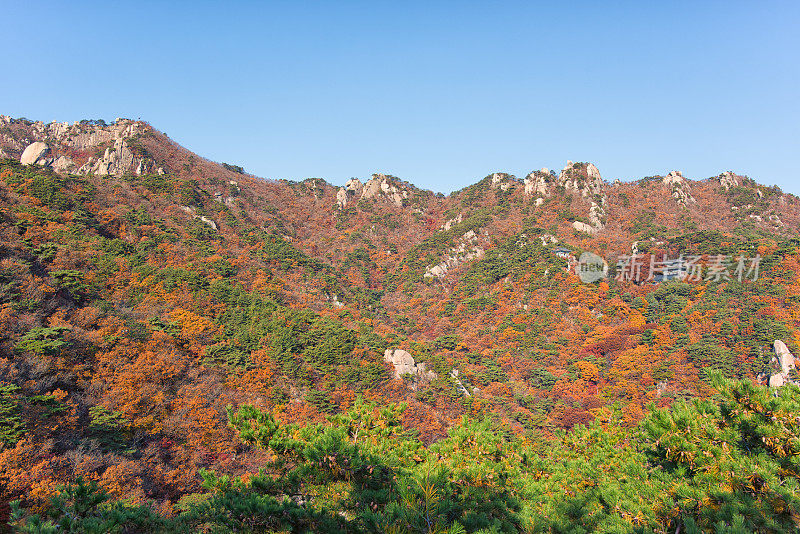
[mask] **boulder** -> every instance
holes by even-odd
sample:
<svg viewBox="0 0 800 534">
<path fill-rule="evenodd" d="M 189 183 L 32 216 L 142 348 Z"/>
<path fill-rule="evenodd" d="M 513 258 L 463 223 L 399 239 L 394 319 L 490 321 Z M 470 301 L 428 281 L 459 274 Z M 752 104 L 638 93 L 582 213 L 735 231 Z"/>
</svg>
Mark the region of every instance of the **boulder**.
<svg viewBox="0 0 800 534">
<path fill-rule="evenodd" d="M 794 357 L 784 342 L 780 340 L 775 340 L 773 345 L 777 360 L 781 367 L 781 374 L 788 375 L 792 369 L 795 369 L 795 361 Z"/>
<path fill-rule="evenodd" d="M 785 384 L 785 380 L 782 374 L 778 373 L 770 376 L 768 382 L 769 387 L 781 387 Z"/>
<path fill-rule="evenodd" d="M 780 387 L 788 383 L 795 383 L 791 377 L 791 373 L 796 369 L 795 359 L 784 342 L 780 340 L 775 340 L 773 346 L 775 354 L 774 362 L 781 368 L 777 373 L 773 373 L 769 378 L 768 383 L 770 387 Z"/>
<path fill-rule="evenodd" d="M 596 228 L 588 224 L 584 223 L 580 221 L 573 221 L 572 226 L 575 230 L 589 234 L 594 234 L 598 231 Z"/>
<path fill-rule="evenodd" d="M 37 141 L 25 148 L 20 158 L 20 163 L 26 165 L 30 165 L 38 162 L 49 149 L 45 143 Z"/>
<path fill-rule="evenodd" d="M 405 375 L 411 375 L 414 379 L 415 386 L 420 380 L 432 380 L 437 377 L 434 372 L 427 369 L 425 363 L 416 364 L 411 354 L 404 350 L 400 349 L 386 349 L 384 356 L 384 361 L 391 363 L 394 367 L 394 379 L 400 379 Z"/>
<path fill-rule="evenodd" d="M 416 363 L 410 353 L 401 349 L 386 349 L 384 356 L 384 360 L 390 363 L 394 366 L 394 378 L 399 379 L 406 374 L 415 374 L 417 370 Z"/>
</svg>

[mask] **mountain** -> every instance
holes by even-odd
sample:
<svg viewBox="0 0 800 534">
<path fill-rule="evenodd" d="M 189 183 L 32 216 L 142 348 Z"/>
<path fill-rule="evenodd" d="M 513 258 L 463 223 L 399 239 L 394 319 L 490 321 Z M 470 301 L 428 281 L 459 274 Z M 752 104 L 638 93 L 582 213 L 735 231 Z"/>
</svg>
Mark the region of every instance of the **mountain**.
<svg viewBox="0 0 800 534">
<path fill-rule="evenodd" d="M 621 429 L 632 429 L 654 409 L 714 394 L 714 374 L 775 385 L 794 381 L 794 357 L 800 349 L 799 198 L 729 171 L 703 180 L 691 180 L 676 171 L 631 182 L 605 181 L 594 164 L 568 162 L 561 171 L 535 170 L 522 179 L 499 171 L 445 197 L 382 173 L 337 187 L 315 177 L 299 182 L 259 179 L 235 164 L 211 162 L 183 148 L 143 121 L 44 123 L 1 116 L 0 123 L 0 498 L 6 503 L 17 499 L 37 511 L 64 481 L 93 480 L 115 497 L 150 503 L 163 516 L 204 495 L 200 469 L 236 476 L 255 472 L 274 454 L 236 436 L 243 428 L 231 414 L 244 405 L 259 408 L 283 424 L 311 425 L 364 407 L 363 402 L 406 407 L 387 420 L 421 444 L 447 443 L 448 429 L 460 428 L 462 416 L 485 419 L 486 440 L 520 440 L 541 450 L 564 430 L 615 417 Z M 579 277 L 585 251 L 608 261 L 609 275 L 586 284 Z M 684 280 L 671 278 L 668 260 L 679 258 Z"/>
</svg>

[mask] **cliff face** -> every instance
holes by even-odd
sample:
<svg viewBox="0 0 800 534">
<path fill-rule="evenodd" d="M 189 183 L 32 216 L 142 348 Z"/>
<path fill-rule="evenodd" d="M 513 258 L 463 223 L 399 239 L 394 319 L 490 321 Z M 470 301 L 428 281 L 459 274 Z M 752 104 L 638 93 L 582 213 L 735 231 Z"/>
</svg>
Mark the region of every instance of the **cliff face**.
<svg viewBox="0 0 800 534">
<path fill-rule="evenodd" d="M 164 173 L 164 169 L 156 164 L 141 144 L 141 138 L 154 134 L 153 129 L 143 122 L 124 119 L 118 119 L 110 125 L 96 121 L 84 121 L 71 124 L 54 122 L 48 124 L 12 119 L 7 116 L 0 116 L 0 127 L 2 131 L 0 142 L 2 153 L 6 157 L 17 158 L 24 164 L 34 164 L 51 167 L 57 172 L 81 175 L 94 174 L 99 176 L 133 174 Z"/>
</svg>

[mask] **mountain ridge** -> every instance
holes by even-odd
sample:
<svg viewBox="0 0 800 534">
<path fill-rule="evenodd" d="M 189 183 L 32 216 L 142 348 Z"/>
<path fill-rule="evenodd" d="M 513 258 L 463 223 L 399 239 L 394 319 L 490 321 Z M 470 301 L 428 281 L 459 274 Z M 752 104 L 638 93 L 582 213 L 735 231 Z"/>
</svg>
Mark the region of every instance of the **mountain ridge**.
<svg viewBox="0 0 800 534">
<path fill-rule="evenodd" d="M 7 127 L 13 124 L 20 124 L 34 128 L 27 130 L 34 135 L 27 138 L 28 144 L 38 141 L 42 142 L 55 132 L 57 140 L 60 135 L 68 134 L 71 128 L 75 128 L 79 126 L 88 126 L 102 130 L 111 129 L 120 124 L 131 127 L 130 131 L 122 134 L 121 138 L 135 137 L 139 128 L 146 132 L 161 135 L 171 143 L 197 156 L 197 154 L 171 140 L 166 134 L 158 130 L 148 121 L 118 118 L 113 122 L 107 123 L 103 120 L 94 120 L 86 119 L 72 123 L 55 121 L 47 123 L 40 121 L 35 121 L 25 118 L 13 118 L 7 115 L 0 115 L 0 123 Z M 0 156 L 20 158 L 26 147 L 4 136 Z M 487 176 L 502 175 L 514 181 L 524 183 L 525 179 L 532 177 L 538 172 L 550 173 L 549 169 L 543 168 L 529 172 L 524 178 L 518 178 L 514 175 L 504 171 L 495 171 Z M 735 176 L 740 179 L 749 177 L 743 175 L 739 175 L 729 170 L 716 175 L 705 178 L 683 178 L 690 183 L 719 179 L 723 176 Z M 454 195 L 475 184 L 470 184 L 446 194 L 438 193 L 407 181 L 402 182 L 415 189 L 423 190 L 437 195 L 442 194 L 446 197 Z M 324 178 L 318 177 L 311 177 L 300 180 L 291 180 L 279 178 L 267 178 L 248 173 L 248 175 L 264 180 L 282 180 L 298 182 L 309 180 L 322 180 L 333 187 L 340 187 Z M 64 162 L 53 168 L 58 172 L 65 172 L 69 170 Z M 620 183 L 630 183 L 638 180 L 634 179 L 629 181 L 611 180 L 606 180 L 605 184 Z M 677 171 L 671 171 L 665 175 L 654 175 L 654 177 L 666 178 L 673 172 L 681 173 Z M 397 181 L 398 177 L 377 172 L 372 175 L 390 176 Z M 225 163 L 202 159 L 224 167 Z M 96 171 L 95 169 L 84 168 L 83 173 Z M 568 161 L 564 169 L 569 168 L 573 161 Z M 128 167 L 125 171 L 134 170 Z M 50 166 L 56 162 L 52 161 Z"/>
</svg>

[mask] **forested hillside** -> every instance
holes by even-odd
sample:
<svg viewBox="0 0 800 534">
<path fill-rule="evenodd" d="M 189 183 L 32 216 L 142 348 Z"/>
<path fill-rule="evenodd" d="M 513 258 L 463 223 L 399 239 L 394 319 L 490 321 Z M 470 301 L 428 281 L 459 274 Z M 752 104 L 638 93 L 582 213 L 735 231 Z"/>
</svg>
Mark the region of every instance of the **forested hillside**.
<svg viewBox="0 0 800 534">
<path fill-rule="evenodd" d="M 798 528 L 798 429 L 794 358 L 800 348 L 800 199 L 731 172 L 695 182 L 675 172 L 627 183 L 607 183 L 593 164 L 569 162 L 559 173 L 542 168 L 521 179 L 500 172 L 444 197 L 383 173 L 336 188 L 318 177 L 299 182 L 256 178 L 235 164 L 215 164 L 182 148 L 146 123 L 127 120 L 45 124 L 2 116 L 0 127 L 0 515 L 21 531 L 452 532 L 602 532 L 786 531 Z M 587 251 L 609 262 L 609 276 L 591 283 L 581 282 L 575 262 Z M 677 257 L 692 258 L 694 269 L 675 279 L 655 277 L 655 264 Z"/>
</svg>

